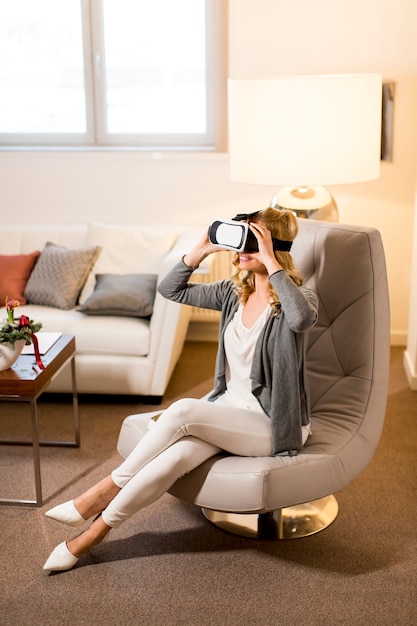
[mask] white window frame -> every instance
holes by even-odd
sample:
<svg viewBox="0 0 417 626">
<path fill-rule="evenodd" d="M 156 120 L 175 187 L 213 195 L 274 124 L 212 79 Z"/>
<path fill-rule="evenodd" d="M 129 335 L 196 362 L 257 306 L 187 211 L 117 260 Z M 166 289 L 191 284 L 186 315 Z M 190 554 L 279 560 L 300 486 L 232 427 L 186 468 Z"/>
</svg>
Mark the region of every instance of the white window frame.
<svg viewBox="0 0 417 626">
<path fill-rule="evenodd" d="M 173 150 L 224 151 L 226 142 L 225 136 L 227 100 L 226 91 L 226 16 L 227 11 L 224 0 L 205 0 L 206 6 L 206 99 L 207 131 L 203 134 L 186 134 L 156 133 L 152 134 L 126 133 L 110 133 L 106 131 L 105 73 L 103 65 L 105 57 L 103 27 L 103 16 L 102 0 L 80 0 L 81 6 L 86 117 L 87 129 L 85 133 L 0 133 L 0 147 L 17 147 L 38 148 L 49 147 L 54 149 L 79 147 L 103 149 L 112 148 L 147 150 Z"/>
</svg>

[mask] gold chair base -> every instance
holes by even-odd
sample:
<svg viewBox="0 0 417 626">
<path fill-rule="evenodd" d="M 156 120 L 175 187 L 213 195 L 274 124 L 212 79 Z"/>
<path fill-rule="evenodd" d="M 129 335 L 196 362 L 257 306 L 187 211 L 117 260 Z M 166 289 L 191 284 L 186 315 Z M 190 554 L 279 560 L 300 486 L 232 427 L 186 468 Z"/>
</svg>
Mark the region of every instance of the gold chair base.
<svg viewBox="0 0 417 626">
<path fill-rule="evenodd" d="M 250 538 L 275 540 L 299 538 L 308 536 L 317 533 L 326 528 L 335 520 L 338 514 L 338 503 L 333 494 L 317 500 L 261 514 L 238 514 L 223 512 L 202 508 L 202 512 L 206 519 L 223 530 L 231 533 Z"/>
</svg>

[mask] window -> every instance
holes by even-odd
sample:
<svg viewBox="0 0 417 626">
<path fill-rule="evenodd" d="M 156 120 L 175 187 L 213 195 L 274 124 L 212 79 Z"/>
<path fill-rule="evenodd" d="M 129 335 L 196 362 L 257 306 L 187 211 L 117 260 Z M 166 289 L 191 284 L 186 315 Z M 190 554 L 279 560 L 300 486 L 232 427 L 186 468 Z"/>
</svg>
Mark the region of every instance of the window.
<svg viewBox="0 0 417 626">
<path fill-rule="evenodd" d="M 6 145 L 42 146 L 46 145 L 135 146 L 146 148 L 218 148 L 225 116 L 225 74 L 221 0 L 53 0 L 0 0 L 0 144 Z"/>
</svg>

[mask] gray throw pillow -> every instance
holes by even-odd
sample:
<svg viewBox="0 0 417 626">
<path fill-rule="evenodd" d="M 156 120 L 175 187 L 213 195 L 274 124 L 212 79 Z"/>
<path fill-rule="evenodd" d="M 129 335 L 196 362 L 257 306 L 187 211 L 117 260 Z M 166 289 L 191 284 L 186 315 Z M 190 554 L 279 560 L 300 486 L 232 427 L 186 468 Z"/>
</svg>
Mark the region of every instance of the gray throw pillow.
<svg viewBox="0 0 417 626">
<path fill-rule="evenodd" d="M 93 292 L 83 305 L 79 306 L 77 310 L 89 315 L 103 315 L 137 317 L 149 317 L 152 313 L 156 290 L 157 274 L 97 274 L 95 288 Z"/>
<path fill-rule="evenodd" d="M 93 266 L 101 251 L 99 246 L 82 249 L 69 249 L 51 242 L 47 242 L 27 282 L 24 294 L 28 303 L 53 307 L 67 310 L 75 307 L 80 293 Z"/>
</svg>

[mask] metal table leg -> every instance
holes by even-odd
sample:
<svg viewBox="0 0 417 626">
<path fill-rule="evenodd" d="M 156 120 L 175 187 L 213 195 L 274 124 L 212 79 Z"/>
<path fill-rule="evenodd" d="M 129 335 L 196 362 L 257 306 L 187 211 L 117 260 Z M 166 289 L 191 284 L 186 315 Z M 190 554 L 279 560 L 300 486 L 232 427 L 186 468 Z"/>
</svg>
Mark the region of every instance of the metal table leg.
<svg viewBox="0 0 417 626">
<path fill-rule="evenodd" d="M 34 464 L 35 486 L 36 500 L 32 501 L 26 501 L 23 503 L 42 506 L 42 491 L 41 476 L 40 461 L 39 438 L 39 433 L 37 409 L 37 402 L 35 398 L 30 401 L 31 407 L 32 437 L 33 459 Z"/>
<path fill-rule="evenodd" d="M 71 362 L 72 386 L 73 419 L 74 440 L 66 441 L 61 441 L 39 440 L 39 431 L 37 407 L 37 398 L 30 398 L 32 437 L 32 441 L 5 440 L 1 440 L 0 444 L 13 445 L 31 445 L 33 449 L 33 456 L 36 500 L 20 499 L 0 499 L 0 505 L 15 505 L 42 506 L 42 489 L 40 459 L 40 446 L 69 447 L 80 447 L 80 428 L 78 404 L 78 397 L 76 383 L 75 359 L 73 355 Z M 29 401 L 26 399 L 22 399 L 10 398 L 9 401 Z"/>
<path fill-rule="evenodd" d="M 75 446 L 78 447 L 80 446 L 80 425 L 79 418 L 78 397 L 76 381 L 75 355 L 73 356 L 71 360 L 72 387 L 73 410 L 74 428 L 74 434 Z"/>
<path fill-rule="evenodd" d="M 2 440 L 0 443 L 8 445 L 31 445 L 33 452 L 33 458 L 35 485 L 35 489 L 36 499 L 0 499 L 0 504 L 9 505 L 42 506 L 42 486 L 41 479 L 40 456 L 40 446 L 37 407 L 37 402 L 36 398 L 32 398 L 29 400 L 30 404 L 32 438 L 31 442 L 24 441 Z"/>
</svg>

